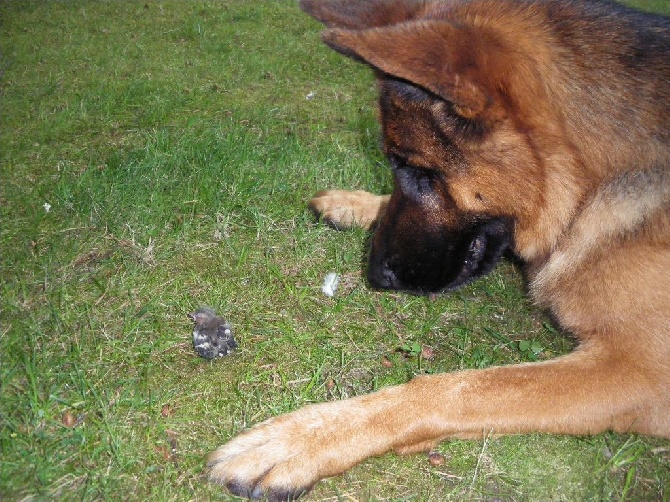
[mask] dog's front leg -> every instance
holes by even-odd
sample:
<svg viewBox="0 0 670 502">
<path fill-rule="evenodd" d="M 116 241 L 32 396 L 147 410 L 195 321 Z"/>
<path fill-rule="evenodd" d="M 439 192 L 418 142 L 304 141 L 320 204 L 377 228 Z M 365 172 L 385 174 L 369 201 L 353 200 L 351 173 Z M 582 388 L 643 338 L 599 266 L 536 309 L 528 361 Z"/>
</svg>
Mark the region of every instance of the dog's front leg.
<svg viewBox="0 0 670 502">
<path fill-rule="evenodd" d="M 369 395 L 306 407 L 263 423 L 233 439 L 210 455 L 211 479 L 226 486 L 235 494 L 256 498 L 266 495 L 271 501 L 292 499 L 307 491 L 320 479 L 340 473 L 366 458 L 392 450 L 406 452 L 429 448 L 441 439 L 450 437 L 475 438 L 489 433 L 500 434 L 531 432 L 589 434 L 611 429 L 622 431 L 632 430 L 670 435 L 670 425 L 661 412 L 668 411 L 668 399 L 644 384 L 648 380 L 629 361 L 593 351 L 582 350 L 559 359 L 546 362 L 419 377 L 404 385 L 390 387 Z"/>
<path fill-rule="evenodd" d="M 308 406 L 291 413 L 273 418 L 256 426 L 236 437 L 210 455 L 207 464 L 211 467 L 210 479 L 225 486 L 236 495 L 258 498 L 264 496 L 273 501 L 291 500 L 308 491 L 314 483 L 320 479 L 341 473 L 366 458 L 389 451 L 403 428 L 408 426 L 404 410 L 405 386 L 388 387 L 372 394 L 349 399 Z"/>
</svg>

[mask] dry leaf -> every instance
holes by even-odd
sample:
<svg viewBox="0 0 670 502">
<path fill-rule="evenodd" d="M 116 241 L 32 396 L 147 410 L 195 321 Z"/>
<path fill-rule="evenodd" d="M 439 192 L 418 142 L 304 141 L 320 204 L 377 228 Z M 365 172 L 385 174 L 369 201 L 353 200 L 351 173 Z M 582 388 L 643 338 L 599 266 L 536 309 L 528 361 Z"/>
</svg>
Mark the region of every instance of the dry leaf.
<svg viewBox="0 0 670 502">
<path fill-rule="evenodd" d="M 77 424 L 77 420 L 75 416 L 68 410 L 63 414 L 62 419 L 62 421 L 61 419 L 63 425 L 68 428 L 72 428 Z"/>
<path fill-rule="evenodd" d="M 439 466 L 444 464 L 445 462 L 445 456 L 438 452 L 430 452 L 428 455 L 429 461 L 431 465 L 435 466 Z"/>
<path fill-rule="evenodd" d="M 435 356 L 433 349 L 431 347 L 424 345 L 422 348 L 421 353 L 421 357 L 426 360 L 433 360 Z"/>
</svg>

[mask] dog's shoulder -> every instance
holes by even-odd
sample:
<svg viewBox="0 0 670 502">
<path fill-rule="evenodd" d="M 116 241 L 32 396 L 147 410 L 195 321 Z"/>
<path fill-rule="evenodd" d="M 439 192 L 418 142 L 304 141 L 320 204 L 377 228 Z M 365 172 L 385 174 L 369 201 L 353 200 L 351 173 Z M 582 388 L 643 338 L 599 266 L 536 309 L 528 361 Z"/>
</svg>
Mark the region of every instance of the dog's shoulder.
<svg viewBox="0 0 670 502">
<path fill-rule="evenodd" d="M 638 315 L 627 308 L 636 303 L 639 311 L 650 309 L 665 313 L 670 306 L 670 300 L 666 292 L 670 290 L 670 169 L 665 165 L 654 169 L 628 171 L 614 176 L 601 185 L 583 204 L 571 224 L 545 262 L 530 273 L 530 294 L 536 301 L 552 310 L 565 326 L 576 331 L 583 317 L 588 317 L 590 324 L 594 315 L 603 319 L 616 319 L 614 314 L 617 310 L 630 319 Z M 589 305 L 564 305 L 564 297 L 589 299 Z M 574 294 L 575 290 L 581 290 L 587 285 L 592 294 Z M 596 315 L 597 310 L 607 311 L 609 315 Z M 651 329 L 662 330 L 663 326 Z"/>
</svg>

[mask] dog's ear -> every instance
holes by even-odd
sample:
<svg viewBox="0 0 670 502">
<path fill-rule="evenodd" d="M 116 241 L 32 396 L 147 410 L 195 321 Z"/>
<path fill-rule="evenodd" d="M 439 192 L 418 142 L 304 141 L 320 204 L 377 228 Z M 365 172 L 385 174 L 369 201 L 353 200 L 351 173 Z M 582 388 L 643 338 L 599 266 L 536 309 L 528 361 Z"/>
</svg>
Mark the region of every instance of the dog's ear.
<svg viewBox="0 0 670 502">
<path fill-rule="evenodd" d="M 414 21 L 387 27 L 360 30 L 334 29 L 326 31 L 323 36 L 323 41 L 338 52 L 368 64 L 382 73 L 405 80 L 421 87 L 452 103 L 459 114 L 470 119 L 478 117 L 491 103 L 496 85 L 495 55 L 483 45 L 482 35 L 475 33 L 475 28 L 438 21 Z"/>
<path fill-rule="evenodd" d="M 417 0 L 369 0 L 365 1 L 357 0 L 300 0 L 300 6 L 302 10 L 327 26 L 332 28 L 363 29 L 390 25 L 408 21 L 421 16 L 427 5 L 427 1 Z"/>
</svg>

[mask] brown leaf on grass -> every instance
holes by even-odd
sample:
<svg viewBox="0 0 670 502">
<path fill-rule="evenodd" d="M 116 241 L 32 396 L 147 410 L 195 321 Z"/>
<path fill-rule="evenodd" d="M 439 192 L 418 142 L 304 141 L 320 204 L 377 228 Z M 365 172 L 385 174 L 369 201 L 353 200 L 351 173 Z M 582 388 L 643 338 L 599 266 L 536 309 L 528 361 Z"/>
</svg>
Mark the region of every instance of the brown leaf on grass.
<svg viewBox="0 0 670 502">
<path fill-rule="evenodd" d="M 428 457 L 430 464 L 434 466 L 439 466 L 444 464 L 445 462 L 445 457 L 441 453 L 433 451 L 434 452 L 429 452 Z"/>
<path fill-rule="evenodd" d="M 168 404 L 164 404 L 161 409 L 161 416 L 165 418 L 167 418 L 173 416 L 175 412 L 175 408 L 172 405 Z"/>
<path fill-rule="evenodd" d="M 68 428 L 72 428 L 77 424 L 77 420 L 75 416 L 68 410 L 66 411 L 65 411 L 62 417 L 61 421 L 64 426 Z"/>
<path fill-rule="evenodd" d="M 108 250 L 102 251 L 97 248 L 93 248 L 93 249 L 86 253 L 81 254 L 75 258 L 73 265 L 76 267 L 85 266 L 91 266 L 96 264 L 101 261 L 108 259 L 112 256 L 112 251 Z"/>
<path fill-rule="evenodd" d="M 381 360 L 381 363 L 383 367 L 389 368 L 393 367 L 393 364 L 391 360 L 390 360 L 385 356 L 383 356 Z"/>
<path fill-rule="evenodd" d="M 172 459 L 172 455 L 166 446 L 154 446 L 154 451 L 165 461 L 169 461 Z"/>
<path fill-rule="evenodd" d="M 421 353 L 421 357 L 426 360 L 430 361 L 434 359 L 435 355 L 433 350 L 430 346 L 423 345 L 422 348 Z"/>
</svg>

